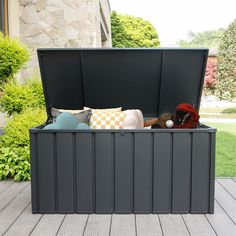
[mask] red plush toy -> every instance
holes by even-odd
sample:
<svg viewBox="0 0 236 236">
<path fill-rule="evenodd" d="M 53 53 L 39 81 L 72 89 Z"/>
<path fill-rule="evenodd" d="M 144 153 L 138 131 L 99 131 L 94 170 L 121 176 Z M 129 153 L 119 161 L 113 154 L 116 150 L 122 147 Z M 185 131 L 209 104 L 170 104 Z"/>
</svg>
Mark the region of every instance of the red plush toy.
<svg viewBox="0 0 236 236">
<path fill-rule="evenodd" d="M 197 111 L 194 107 L 189 104 L 184 103 L 178 105 L 174 114 L 166 113 L 162 114 L 160 117 L 144 121 L 144 127 L 148 127 L 150 126 L 155 129 L 160 128 L 177 128 L 182 129 L 187 128 L 196 128 L 200 117 Z"/>
<path fill-rule="evenodd" d="M 184 104 L 180 104 L 176 107 L 176 111 L 174 117 L 174 127 L 172 128 L 196 128 L 200 117 L 197 111 L 194 107 L 189 104 L 183 103 Z"/>
</svg>

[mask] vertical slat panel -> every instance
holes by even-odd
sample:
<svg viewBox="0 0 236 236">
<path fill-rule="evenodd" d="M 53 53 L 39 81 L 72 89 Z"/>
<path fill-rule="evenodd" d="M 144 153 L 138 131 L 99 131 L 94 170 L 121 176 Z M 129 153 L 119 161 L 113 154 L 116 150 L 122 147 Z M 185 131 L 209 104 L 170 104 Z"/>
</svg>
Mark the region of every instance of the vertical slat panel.
<svg viewBox="0 0 236 236">
<path fill-rule="evenodd" d="M 191 134 L 189 133 L 174 133 L 173 140 L 173 172 L 172 199 L 172 212 L 175 213 L 180 213 L 189 212 L 190 208 L 190 192 L 191 158 Z"/>
<path fill-rule="evenodd" d="M 92 134 L 90 133 L 77 133 L 76 136 L 76 179 L 77 185 L 76 183 L 77 195 L 77 212 L 80 213 L 92 213 L 93 211 L 93 141 Z"/>
<path fill-rule="evenodd" d="M 196 213 L 201 213 L 208 212 L 209 198 L 209 188 L 210 166 L 210 137 L 208 133 L 193 133 L 192 158 L 192 181 L 191 204 L 191 212 Z"/>
<path fill-rule="evenodd" d="M 40 212 L 46 213 L 55 212 L 55 196 L 54 175 L 54 150 L 53 133 L 38 133 L 38 165 L 39 187 L 39 196 Z"/>
<path fill-rule="evenodd" d="M 211 133 L 210 136 L 210 175 L 209 192 L 209 211 L 210 213 L 214 213 L 214 205 L 215 187 L 215 159 L 216 137 L 216 133 Z"/>
<path fill-rule="evenodd" d="M 34 133 L 30 133 L 30 153 L 31 171 L 31 193 L 32 207 L 32 211 L 33 213 L 37 213 L 39 209 L 38 194 L 38 158 L 37 139 L 37 134 Z"/>
<path fill-rule="evenodd" d="M 171 191 L 172 161 L 172 138 L 171 133 L 154 133 L 154 158 L 153 189 L 153 213 L 169 213 L 171 210 Z"/>
<path fill-rule="evenodd" d="M 145 133 L 135 133 L 134 144 L 135 145 L 134 149 L 134 212 L 137 213 L 148 213 L 151 211 L 152 207 L 152 162 L 151 164 L 152 158 L 152 149 L 151 134 Z"/>
<path fill-rule="evenodd" d="M 73 150 L 72 137 L 72 133 L 58 133 L 56 136 L 57 158 L 56 162 L 57 164 L 57 177 L 58 199 L 58 212 L 61 213 L 71 213 L 74 211 L 73 198 Z"/>
<path fill-rule="evenodd" d="M 131 133 L 127 133 L 121 134 L 122 133 L 118 133 L 116 134 L 115 135 L 115 212 L 118 213 L 131 213 L 133 209 L 133 154 L 133 146 L 132 137 Z"/>
<path fill-rule="evenodd" d="M 95 133 L 95 159 L 96 171 L 95 169 L 96 175 L 96 213 L 112 213 L 114 209 L 114 177 L 113 164 L 114 166 L 113 160 L 114 156 L 113 149 L 114 149 L 113 144 L 112 133 Z"/>
</svg>

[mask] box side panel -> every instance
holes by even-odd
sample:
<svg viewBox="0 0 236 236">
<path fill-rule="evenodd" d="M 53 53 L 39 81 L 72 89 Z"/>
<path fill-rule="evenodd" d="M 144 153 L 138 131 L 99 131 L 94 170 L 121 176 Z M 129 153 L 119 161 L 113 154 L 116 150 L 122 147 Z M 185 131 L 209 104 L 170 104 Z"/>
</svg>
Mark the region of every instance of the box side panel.
<svg viewBox="0 0 236 236">
<path fill-rule="evenodd" d="M 210 154 L 211 158 L 210 161 L 210 178 L 209 195 L 209 213 L 214 213 L 214 205 L 215 187 L 215 159 L 216 141 L 216 133 L 211 133 L 210 142 Z"/>
<path fill-rule="evenodd" d="M 201 213 L 208 212 L 209 203 L 209 199 L 210 165 L 210 134 L 206 133 L 193 133 L 192 154 L 192 182 L 191 187 L 192 185 L 191 198 L 191 212 L 194 213 Z"/>
<path fill-rule="evenodd" d="M 190 179 L 191 170 L 190 172 L 191 166 L 191 133 L 174 133 L 173 136 L 173 180 L 172 189 L 172 213 L 186 213 L 190 211 Z"/>
<path fill-rule="evenodd" d="M 32 207 L 32 211 L 33 213 L 37 213 L 39 210 L 39 205 L 38 186 L 38 157 L 37 138 L 37 134 L 31 133 L 30 134 L 30 153 L 31 171 L 31 195 Z"/>
<path fill-rule="evenodd" d="M 114 210 L 114 135 L 111 133 L 95 133 L 95 173 L 96 187 L 96 213 L 112 213 Z"/>
<path fill-rule="evenodd" d="M 55 200 L 57 195 L 57 191 L 55 187 L 55 182 L 57 182 L 55 178 L 55 170 L 56 168 L 55 163 L 56 165 L 55 160 L 56 154 L 54 142 L 54 134 L 50 133 L 39 133 L 38 136 L 38 177 L 39 183 L 38 181 L 39 187 L 39 206 L 40 212 L 47 213 L 54 213 L 58 210 L 56 208 L 57 204 Z"/>
<path fill-rule="evenodd" d="M 73 184 L 74 180 L 73 171 L 73 144 L 72 133 L 58 133 L 55 137 L 56 141 L 55 144 L 56 154 L 57 174 L 57 178 L 58 200 L 58 212 L 61 213 L 72 213 L 74 210 L 74 193 Z"/>
<path fill-rule="evenodd" d="M 133 210 L 133 135 L 130 133 L 122 134 L 118 132 L 115 136 L 115 213 L 131 213 Z"/>
<path fill-rule="evenodd" d="M 152 134 L 148 133 L 135 133 L 134 142 L 134 213 L 150 213 L 152 210 L 152 170 L 153 150 L 153 138 Z"/>
<path fill-rule="evenodd" d="M 89 133 L 76 133 L 76 142 L 75 146 L 76 150 L 75 171 L 76 188 L 77 202 L 77 213 L 91 213 L 95 211 L 95 202 L 93 190 L 94 166 L 94 149 L 93 134 Z"/>
<path fill-rule="evenodd" d="M 171 133 L 154 133 L 154 156 L 153 171 L 154 169 L 153 176 L 153 213 L 169 213 L 171 210 L 171 199 L 172 167 L 172 137 Z"/>
</svg>

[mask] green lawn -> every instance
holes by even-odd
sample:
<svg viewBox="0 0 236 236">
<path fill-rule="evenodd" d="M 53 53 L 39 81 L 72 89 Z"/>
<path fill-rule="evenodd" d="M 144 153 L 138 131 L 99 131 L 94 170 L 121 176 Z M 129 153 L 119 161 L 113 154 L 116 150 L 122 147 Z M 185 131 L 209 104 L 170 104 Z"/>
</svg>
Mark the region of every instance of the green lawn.
<svg viewBox="0 0 236 236">
<path fill-rule="evenodd" d="M 231 176 L 236 176 L 236 123 L 207 123 L 209 126 L 217 128 L 216 147 L 216 176 L 226 176 L 224 177 Z"/>
</svg>

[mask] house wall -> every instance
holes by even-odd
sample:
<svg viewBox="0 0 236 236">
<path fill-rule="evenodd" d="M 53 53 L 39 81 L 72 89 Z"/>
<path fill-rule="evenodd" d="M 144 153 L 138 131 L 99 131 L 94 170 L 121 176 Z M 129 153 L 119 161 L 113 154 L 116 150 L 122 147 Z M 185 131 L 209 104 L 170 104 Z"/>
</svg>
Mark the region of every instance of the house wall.
<svg viewBox="0 0 236 236">
<path fill-rule="evenodd" d="M 21 72 L 21 77 L 27 77 L 38 74 L 38 64 L 36 52 L 37 48 L 66 48 L 89 47 L 93 48 L 98 47 L 112 47 L 111 38 L 110 13 L 110 9 L 108 0 L 17 0 L 9 0 L 9 35 L 19 37 L 22 42 L 29 46 L 32 55 L 26 69 Z"/>
</svg>

